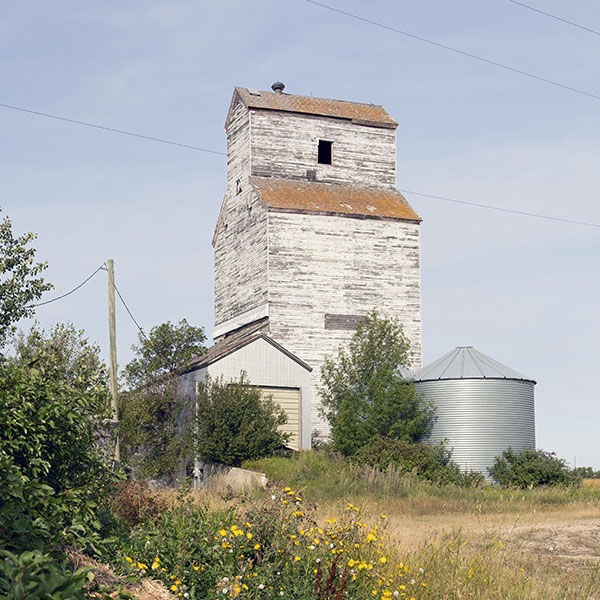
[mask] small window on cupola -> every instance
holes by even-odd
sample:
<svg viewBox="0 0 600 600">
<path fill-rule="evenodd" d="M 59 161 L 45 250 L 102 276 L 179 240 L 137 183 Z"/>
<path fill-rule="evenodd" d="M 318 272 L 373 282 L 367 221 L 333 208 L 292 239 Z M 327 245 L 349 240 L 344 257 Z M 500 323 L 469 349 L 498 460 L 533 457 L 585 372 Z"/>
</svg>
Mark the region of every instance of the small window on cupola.
<svg viewBox="0 0 600 600">
<path fill-rule="evenodd" d="M 333 142 L 323 140 L 319 140 L 318 145 L 318 163 L 323 164 L 332 165 L 332 146 Z"/>
</svg>

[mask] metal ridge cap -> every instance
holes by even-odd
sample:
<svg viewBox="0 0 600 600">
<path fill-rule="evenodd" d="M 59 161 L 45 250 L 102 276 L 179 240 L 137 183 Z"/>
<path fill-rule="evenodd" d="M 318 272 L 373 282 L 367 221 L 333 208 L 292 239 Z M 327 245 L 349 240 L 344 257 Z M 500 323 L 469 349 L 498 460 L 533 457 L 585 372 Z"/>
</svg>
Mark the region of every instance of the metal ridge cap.
<svg viewBox="0 0 600 600">
<path fill-rule="evenodd" d="M 537 384 L 537 381 L 533 379 L 525 377 L 519 378 L 515 377 L 497 376 L 469 376 L 465 377 L 448 377 L 426 378 L 422 379 L 412 378 L 413 383 L 446 381 L 485 381 L 489 380 L 504 381 L 514 381 L 529 382 Z"/>
</svg>

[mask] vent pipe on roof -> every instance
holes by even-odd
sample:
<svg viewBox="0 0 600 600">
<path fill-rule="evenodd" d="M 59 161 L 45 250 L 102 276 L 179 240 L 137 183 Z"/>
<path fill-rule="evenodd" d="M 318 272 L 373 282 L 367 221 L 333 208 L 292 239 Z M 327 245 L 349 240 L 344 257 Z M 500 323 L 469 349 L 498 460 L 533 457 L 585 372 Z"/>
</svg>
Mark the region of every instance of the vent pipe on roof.
<svg viewBox="0 0 600 600">
<path fill-rule="evenodd" d="M 277 81 L 272 84 L 271 88 L 275 93 L 282 94 L 285 87 L 285 86 L 281 81 Z"/>
</svg>

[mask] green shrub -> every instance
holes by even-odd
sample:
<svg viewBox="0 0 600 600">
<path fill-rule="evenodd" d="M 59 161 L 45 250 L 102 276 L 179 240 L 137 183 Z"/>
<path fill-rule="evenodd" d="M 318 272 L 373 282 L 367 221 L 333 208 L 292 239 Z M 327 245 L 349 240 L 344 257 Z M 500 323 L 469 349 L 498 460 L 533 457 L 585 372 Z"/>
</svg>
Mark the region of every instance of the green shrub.
<svg viewBox="0 0 600 600">
<path fill-rule="evenodd" d="M 490 474 L 498 484 L 505 486 L 515 486 L 521 488 L 526 488 L 540 486 L 563 485 L 577 485 L 581 480 L 579 475 L 571 470 L 563 459 L 559 459 L 555 453 L 532 449 L 519 453 L 509 449 L 496 459 L 494 466 L 489 469 Z"/>
<path fill-rule="evenodd" d="M 383 471 L 393 466 L 402 473 L 412 473 L 421 479 L 443 484 L 452 484 L 467 487 L 480 484 L 485 480 L 482 474 L 474 472 L 463 472 L 456 463 L 451 461 L 451 452 L 445 448 L 442 444 L 434 446 L 424 443 L 415 443 L 408 441 L 378 438 L 359 450 L 352 459 L 357 464 L 365 464 L 376 467 Z"/>
<path fill-rule="evenodd" d="M 253 460 L 270 455 L 287 442 L 289 435 L 279 431 L 278 427 L 287 421 L 287 417 L 281 408 L 269 397 L 263 398 L 259 389 L 249 386 L 243 374 L 238 382 L 226 383 L 222 380 L 210 380 L 201 386 L 197 399 L 197 417 L 196 452 L 202 460 L 238 467 L 245 460 Z"/>
<path fill-rule="evenodd" d="M 99 505 L 116 479 L 103 450 L 98 443 L 99 437 L 104 433 L 110 413 L 107 390 L 103 382 L 88 378 L 89 385 L 81 384 L 89 374 L 82 369 L 75 387 L 56 374 L 55 362 L 51 353 L 37 356 L 35 367 L 6 363 L 0 366 L 0 501 L 0 547 L 17 553 L 27 550 L 53 551 L 66 541 L 74 541 L 84 546 L 94 542 L 88 534 L 99 529 L 97 518 Z"/>
<path fill-rule="evenodd" d="M 83 600 L 90 597 L 84 587 L 93 568 L 89 567 L 83 567 L 72 573 L 65 562 L 57 561 L 49 555 L 36 551 L 26 551 L 18 555 L 5 551 L 0 551 L 0 597 L 7 600 Z"/>
</svg>

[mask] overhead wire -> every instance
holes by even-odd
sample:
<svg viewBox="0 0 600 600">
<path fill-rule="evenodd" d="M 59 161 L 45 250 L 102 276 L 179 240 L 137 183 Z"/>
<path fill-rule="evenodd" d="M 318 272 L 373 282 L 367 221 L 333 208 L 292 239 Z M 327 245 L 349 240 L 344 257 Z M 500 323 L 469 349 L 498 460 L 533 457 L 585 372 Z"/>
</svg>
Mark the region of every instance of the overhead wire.
<svg viewBox="0 0 600 600">
<path fill-rule="evenodd" d="M 530 72 L 501 63 L 430 39 L 385 24 L 314 0 L 305 0 L 306 2 L 325 9 L 387 30 L 431 45 L 475 60 L 484 63 L 563 89 L 585 96 L 600 100 L 600 94 L 598 94 L 578 88 L 541 76 L 536 75 Z"/>
<path fill-rule="evenodd" d="M 53 119 L 88 127 L 147 140 L 204 152 L 225 156 L 224 152 L 214 150 L 155 137 L 119 129 L 61 116 L 25 108 L 17 106 L 0 103 L 0 107 Z"/>
<path fill-rule="evenodd" d="M 600 95 L 576 88 L 478 56 L 390 26 L 332 6 L 313 0 L 304 0 L 309 3 L 326 9 L 409 37 L 464 56 L 544 82 L 568 90 L 600 100 Z M 130 136 L 150 141 L 167 144 L 193 150 L 224 156 L 224 152 L 182 143 L 96 124 L 12 105 L 0 103 L 0 107 L 58 120 L 70 123 Z M 599 227 L 598 224 L 515 210 L 494 206 L 448 198 L 420 192 L 405 190 L 400 190 L 410 194 L 441 200 L 520 215 L 592 227 Z M 34 305 L 34 307 L 43 305 L 65 297 L 80 287 L 79 285 L 75 290 L 50 301 Z M 535 9 L 515 0 L 508 0 L 525 7 Z"/>
<path fill-rule="evenodd" d="M 163 353 L 161 349 L 157 348 L 153 341 L 147 336 L 143 329 L 135 318 L 133 314 L 122 295 L 118 288 L 116 284 L 113 284 L 115 290 L 119 298 L 126 310 L 129 316 L 138 329 L 140 333 L 147 342 L 153 349 L 157 355 L 161 356 L 164 360 L 169 361 L 169 358 Z M 185 374 L 179 374 L 177 375 L 188 381 L 196 382 L 196 378 L 190 377 Z"/>
<path fill-rule="evenodd" d="M 89 281 L 101 270 L 105 269 L 105 265 L 101 265 L 89 276 L 81 283 L 74 288 L 68 292 L 57 297 L 40 303 L 30 305 L 25 308 L 34 308 L 49 304 L 55 302 L 64 298 L 72 294 L 78 290 L 82 287 Z"/>
<path fill-rule="evenodd" d="M 517 0 L 506 0 L 514 4 L 535 12 L 564 23 L 569 25 L 594 34 L 600 36 L 600 31 L 590 28 L 566 19 L 524 3 Z"/>
<path fill-rule="evenodd" d="M 561 222 L 589 227 L 600 228 L 600 224 L 591 222 L 573 220 L 536 213 L 490 205 L 455 199 L 447 197 L 423 193 L 405 189 L 399 189 L 399 191 L 417 196 L 435 199 L 465 205 L 508 213 L 525 216 Z"/>
</svg>

